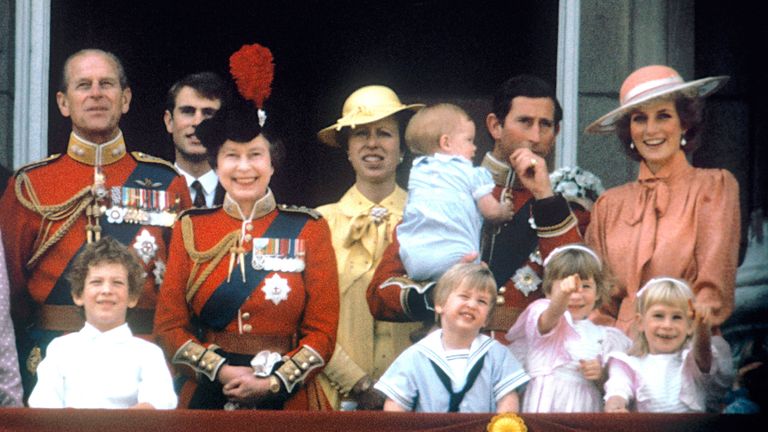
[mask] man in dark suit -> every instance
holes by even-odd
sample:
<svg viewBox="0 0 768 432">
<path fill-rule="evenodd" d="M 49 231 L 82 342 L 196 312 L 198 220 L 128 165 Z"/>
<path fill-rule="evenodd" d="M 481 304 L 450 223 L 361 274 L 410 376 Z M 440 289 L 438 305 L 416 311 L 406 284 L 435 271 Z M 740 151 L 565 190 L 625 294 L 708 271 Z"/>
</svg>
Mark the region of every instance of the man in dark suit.
<svg viewBox="0 0 768 432">
<path fill-rule="evenodd" d="M 195 134 L 195 129 L 202 121 L 215 115 L 226 103 L 229 97 L 229 89 L 226 82 L 213 72 L 200 72 L 185 76 L 169 88 L 164 116 L 164 121 L 167 131 L 171 134 L 175 149 L 175 167 L 185 178 L 195 207 L 210 207 L 223 203 L 224 191 L 218 181 L 218 177 L 209 165 L 206 155 L 206 151 Z"/>
</svg>

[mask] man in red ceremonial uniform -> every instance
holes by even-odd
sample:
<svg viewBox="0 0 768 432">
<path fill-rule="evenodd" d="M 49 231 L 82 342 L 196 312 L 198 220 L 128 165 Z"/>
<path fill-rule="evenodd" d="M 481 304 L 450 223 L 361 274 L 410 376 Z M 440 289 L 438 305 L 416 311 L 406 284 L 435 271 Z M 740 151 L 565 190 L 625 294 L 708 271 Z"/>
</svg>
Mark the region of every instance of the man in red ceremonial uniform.
<svg viewBox="0 0 768 432">
<path fill-rule="evenodd" d="M 515 214 L 514 220 L 499 226 L 484 225 L 481 245 L 482 259 L 491 267 L 499 287 L 498 304 L 487 327 L 500 340 L 527 305 L 544 296 L 540 289 L 543 259 L 556 247 L 564 244 L 581 241 L 580 227 L 585 230 L 590 214 L 580 206 L 572 211 L 565 198 L 553 193 L 545 159 L 553 147 L 562 116 L 562 111 L 551 86 L 539 78 L 524 75 L 511 78 L 501 85 L 494 97 L 493 112 L 487 115 L 486 125 L 494 141 L 494 149 L 485 155 L 482 165 L 492 173 L 496 186 L 493 192 L 496 199 L 512 201 Z M 399 243 L 395 240 L 387 249 L 367 291 L 368 303 L 374 318 L 395 321 L 429 321 L 435 319 L 432 304 L 432 291 L 433 281 L 417 282 L 408 279 L 399 257 Z"/>
<path fill-rule="evenodd" d="M 26 395 L 32 390 L 36 368 L 51 338 L 66 332 L 77 331 L 84 325 L 82 315 L 72 301 L 69 284 L 64 277 L 71 262 L 86 243 L 108 235 L 134 249 L 147 272 L 146 284 L 137 308 L 127 317 L 134 334 L 151 334 L 156 297 L 165 269 L 168 238 L 177 212 L 191 205 L 184 179 L 165 161 L 138 152 L 128 153 L 118 122 L 130 107 L 131 92 L 121 63 L 112 53 L 87 48 L 74 54 L 65 61 L 61 86 L 56 95 L 60 112 L 71 119 L 72 129 L 66 154 L 53 156 L 19 169 L 9 183 L 0 203 L 0 221 L 6 253 L 11 286 L 12 308 Z"/>
</svg>

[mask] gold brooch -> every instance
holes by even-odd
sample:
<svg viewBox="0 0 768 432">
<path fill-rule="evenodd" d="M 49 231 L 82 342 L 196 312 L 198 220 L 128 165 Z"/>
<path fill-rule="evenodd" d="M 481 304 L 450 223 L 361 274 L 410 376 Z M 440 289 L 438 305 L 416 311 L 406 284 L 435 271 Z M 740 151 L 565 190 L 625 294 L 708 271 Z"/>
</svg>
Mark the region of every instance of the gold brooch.
<svg viewBox="0 0 768 432">
<path fill-rule="evenodd" d="M 527 427 L 522 418 L 515 414 L 511 413 L 506 413 L 494 416 L 489 423 L 486 429 L 489 432 L 527 432 Z"/>
</svg>

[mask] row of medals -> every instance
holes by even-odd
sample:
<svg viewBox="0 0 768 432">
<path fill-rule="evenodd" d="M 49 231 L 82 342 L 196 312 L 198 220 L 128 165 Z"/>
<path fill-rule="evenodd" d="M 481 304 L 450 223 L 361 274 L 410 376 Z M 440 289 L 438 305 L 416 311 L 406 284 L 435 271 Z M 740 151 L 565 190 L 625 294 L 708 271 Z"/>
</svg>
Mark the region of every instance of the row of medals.
<svg viewBox="0 0 768 432">
<path fill-rule="evenodd" d="M 158 191 L 146 189 L 113 186 L 111 190 L 111 207 L 101 206 L 100 211 L 107 215 L 107 222 L 117 224 L 124 223 L 170 227 L 174 224 L 176 217 L 176 212 L 170 209 L 168 199 L 170 193 L 166 191 Z M 97 196 L 106 197 L 106 190 L 101 193 L 97 192 Z"/>
<path fill-rule="evenodd" d="M 304 255 L 305 257 L 304 239 L 255 238 L 253 242 L 252 267 L 256 270 L 274 271 L 281 272 L 301 272 L 305 269 Z M 265 253 L 268 251 L 273 253 Z"/>
</svg>

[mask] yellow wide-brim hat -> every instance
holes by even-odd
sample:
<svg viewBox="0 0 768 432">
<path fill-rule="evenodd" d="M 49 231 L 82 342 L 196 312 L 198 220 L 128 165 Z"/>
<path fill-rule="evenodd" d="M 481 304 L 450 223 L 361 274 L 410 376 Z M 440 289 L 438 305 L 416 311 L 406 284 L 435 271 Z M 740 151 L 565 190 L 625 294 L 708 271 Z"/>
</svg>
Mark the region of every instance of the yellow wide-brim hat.
<svg viewBox="0 0 768 432">
<path fill-rule="evenodd" d="M 594 134 L 608 133 L 614 131 L 617 123 L 623 116 L 641 105 L 676 94 L 681 94 L 688 97 L 705 97 L 720 89 L 728 80 L 729 76 L 716 76 L 685 82 L 676 70 L 667 66 L 659 65 L 650 65 L 636 70 L 626 78 L 620 89 L 620 106 L 599 118 L 588 126 L 585 131 Z"/>
<path fill-rule="evenodd" d="M 320 141 L 330 146 L 339 148 L 340 144 L 337 139 L 339 131 L 346 126 L 353 129 L 357 126 L 374 122 L 385 118 L 402 111 L 407 110 L 417 111 L 426 105 L 422 104 L 413 104 L 407 105 L 402 103 L 395 92 L 388 87 L 379 85 L 369 85 L 361 88 L 352 93 L 346 100 L 342 109 L 342 117 L 338 119 L 336 123 L 319 131 L 316 135 Z"/>
</svg>

